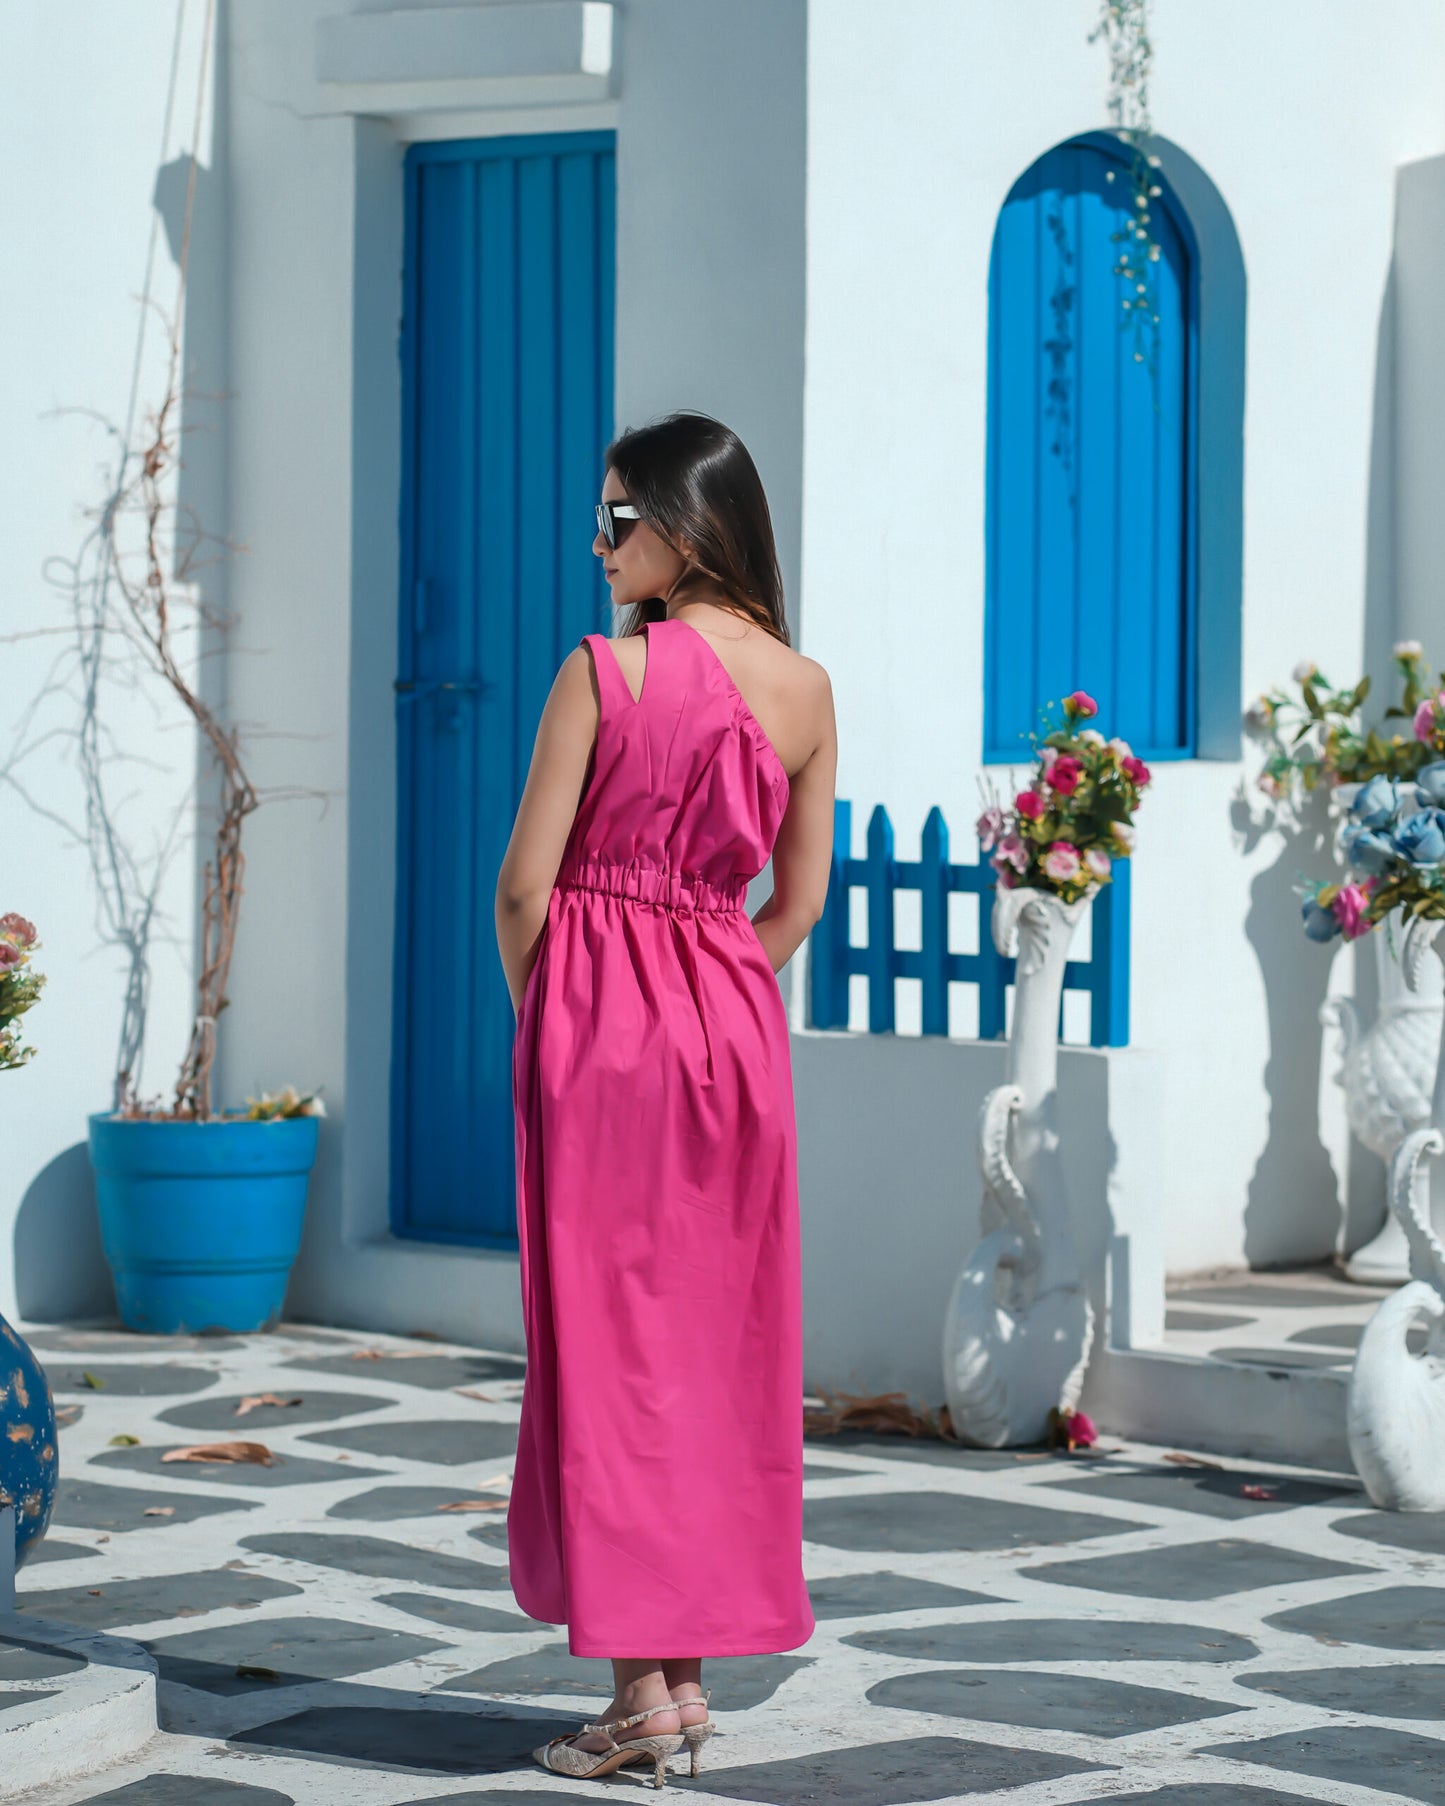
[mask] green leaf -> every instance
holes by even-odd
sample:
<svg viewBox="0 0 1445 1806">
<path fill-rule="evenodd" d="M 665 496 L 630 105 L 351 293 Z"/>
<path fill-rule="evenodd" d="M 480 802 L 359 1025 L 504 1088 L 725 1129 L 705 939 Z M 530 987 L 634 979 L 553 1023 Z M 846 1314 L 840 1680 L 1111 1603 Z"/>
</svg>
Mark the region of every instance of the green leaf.
<svg viewBox="0 0 1445 1806">
<path fill-rule="evenodd" d="M 100 1377 L 88 1370 L 82 1370 L 82 1380 L 87 1387 L 97 1390 L 104 1389 L 105 1383 Z"/>
<path fill-rule="evenodd" d="M 112 1436 L 109 1440 L 108 1446 L 124 1447 L 139 1446 L 140 1438 L 134 1435 L 126 1433 L 122 1433 Z"/>
</svg>

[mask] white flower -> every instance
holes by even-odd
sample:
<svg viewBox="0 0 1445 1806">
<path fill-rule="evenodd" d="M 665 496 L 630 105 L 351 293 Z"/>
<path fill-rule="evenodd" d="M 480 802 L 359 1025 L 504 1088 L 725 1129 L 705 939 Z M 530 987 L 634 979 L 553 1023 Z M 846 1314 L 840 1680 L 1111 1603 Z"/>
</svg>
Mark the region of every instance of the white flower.
<svg viewBox="0 0 1445 1806">
<path fill-rule="evenodd" d="M 1396 643 L 1392 650 L 1392 656 L 1397 659 L 1422 657 L 1423 649 L 1421 642 L 1414 640 L 1403 640 Z"/>
<path fill-rule="evenodd" d="M 1110 824 L 1110 831 L 1117 845 L 1127 852 L 1133 848 L 1136 838 L 1136 832 L 1132 825 L 1117 822 Z"/>
<path fill-rule="evenodd" d="M 1112 865 L 1111 855 L 1103 849 L 1095 847 L 1087 850 L 1084 855 L 1085 862 L 1095 877 L 1101 879 L 1109 875 Z"/>
<path fill-rule="evenodd" d="M 1318 669 L 1317 665 L 1312 660 L 1305 660 L 1298 663 L 1294 668 L 1292 674 L 1294 681 L 1303 683 L 1314 677 Z"/>
<path fill-rule="evenodd" d="M 1093 746 L 1101 746 L 1105 744 L 1104 736 L 1097 730 L 1090 727 L 1081 731 L 1078 736 L 1080 741 Z"/>
<path fill-rule="evenodd" d="M 1132 750 L 1128 742 L 1119 737 L 1115 737 L 1108 742 L 1109 747 L 1120 761 L 1132 756 Z"/>
</svg>

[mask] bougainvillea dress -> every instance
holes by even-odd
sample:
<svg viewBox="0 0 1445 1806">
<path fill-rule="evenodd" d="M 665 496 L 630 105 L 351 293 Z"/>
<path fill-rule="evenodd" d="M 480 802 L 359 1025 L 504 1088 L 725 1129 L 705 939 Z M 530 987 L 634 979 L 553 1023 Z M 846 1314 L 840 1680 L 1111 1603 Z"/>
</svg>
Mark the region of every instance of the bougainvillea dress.
<svg viewBox="0 0 1445 1806">
<path fill-rule="evenodd" d="M 525 1613 L 567 1628 L 573 1655 L 659 1658 L 783 1652 L 807 1642 L 815 1625 L 801 1569 L 801 1297 L 795 1117 L 787 1017 L 777 981 L 744 905 L 749 882 L 767 862 L 787 805 L 790 784 L 780 758 L 706 638 L 683 619 L 648 623 L 645 683 L 635 700 L 604 635 L 586 634 L 600 689 L 600 720 L 586 784 L 549 902 L 547 921 L 518 1012 L 513 1068 L 520 1272 L 528 1357 L 508 1526 L 511 1587 Z"/>
</svg>

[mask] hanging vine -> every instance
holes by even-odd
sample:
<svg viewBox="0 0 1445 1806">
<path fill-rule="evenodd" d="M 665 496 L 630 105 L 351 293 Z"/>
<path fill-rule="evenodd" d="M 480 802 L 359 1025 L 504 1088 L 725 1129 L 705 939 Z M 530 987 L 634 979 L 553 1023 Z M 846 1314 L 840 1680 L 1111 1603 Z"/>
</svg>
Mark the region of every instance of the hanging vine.
<svg viewBox="0 0 1445 1806">
<path fill-rule="evenodd" d="M 1158 323 L 1157 270 L 1162 250 L 1154 232 L 1154 204 L 1163 192 L 1155 176 L 1161 161 L 1153 151 L 1153 132 L 1149 100 L 1149 81 L 1153 53 L 1148 20 L 1149 0 L 1102 0 L 1100 16 L 1087 41 L 1106 40 L 1110 61 L 1107 109 L 1115 130 L 1131 151 L 1126 177 L 1130 190 L 1127 224 L 1110 236 L 1119 249 L 1114 271 L 1124 287 L 1122 328 L 1133 333 L 1133 359 L 1147 365 L 1152 379 L 1157 375 Z M 1109 170 L 1105 178 L 1113 183 L 1116 174 Z"/>
</svg>

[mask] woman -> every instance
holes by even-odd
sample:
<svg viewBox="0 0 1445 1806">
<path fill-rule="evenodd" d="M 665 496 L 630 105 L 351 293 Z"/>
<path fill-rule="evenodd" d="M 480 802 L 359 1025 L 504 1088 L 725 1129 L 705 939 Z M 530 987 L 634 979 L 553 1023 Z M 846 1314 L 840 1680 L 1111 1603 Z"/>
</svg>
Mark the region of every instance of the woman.
<svg viewBox="0 0 1445 1806">
<path fill-rule="evenodd" d="M 660 1788 L 667 1755 L 689 1743 L 694 1775 L 709 1724 L 702 1658 L 793 1650 L 815 1627 L 801 1569 L 801 1313 L 795 1123 L 787 1016 L 776 977 L 822 913 L 831 859 L 837 740 L 828 674 L 790 647 L 767 501 L 751 457 L 733 432 L 705 415 L 681 411 L 621 437 L 608 448 L 594 553 L 602 559 L 614 604 L 631 611 L 619 641 L 588 633 L 561 664 L 545 707 L 495 898 L 499 947 L 518 1018 L 513 1063 L 521 1281 L 528 1357 L 508 1526 L 512 1589 L 529 1616 L 567 1626 L 573 1655 L 612 1657 L 615 1694 L 598 1722 L 533 1752 L 553 1772 L 601 1777 L 630 1762 L 651 1762 Z M 773 893 L 750 921 L 745 890 L 772 855 Z"/>
</svg>

